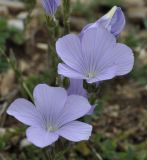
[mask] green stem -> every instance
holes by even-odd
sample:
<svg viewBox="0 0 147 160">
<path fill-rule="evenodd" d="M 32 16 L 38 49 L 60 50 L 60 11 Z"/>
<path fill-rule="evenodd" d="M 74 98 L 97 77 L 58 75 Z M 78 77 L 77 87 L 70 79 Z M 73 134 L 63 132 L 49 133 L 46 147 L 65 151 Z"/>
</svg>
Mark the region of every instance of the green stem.
<svg viewBox="0 0 147 160">
<path fill-rule="evenodd" d="M 70 19 L 69 21 L 70 13 L 70 0 L 63 0 L 63 11 L 64 25 L 64 34 L 68 34 L 70 31 Z"/>
<path fill-rule="evenodd" d="M 30 91 L 28 87 L 25 82 L 22 82 L 22 86 L 32 101 L 34 101 L 34 99 L 31 92 Z"/>
<path fill-rule="evenodd" d="M 56 55 L 55 44 L 57 39 L 60 34 L 59 28 L 59 24 L 55 17 L 52 17 L 46 16 L 46 20 L 48 28 L 49 39 L 48 46 L 48 56 L 49 64 L 49 68 L 52 74 L 52 81 L 55 85 L 57 74 L 56 67 L 58 63 L 58 59 Z"/>
<path fill-rule="evenodd" d="M 7 62 L 11 67 L 15 73 L 17 79 L 20 83 L 23 88 L 26 92 L 31 100 L 33 101 L 33 97 L 29 89 L 23 79 L 23 77 L 21 71 L 17 68 L 19 68 L 16 64 L 16 62 L 11 60 L 5 53 L 3 49 L 0 48 L 0 52 L 2 55 L 3 56 L 4 56 L 7 61 Z"/>
</svg>

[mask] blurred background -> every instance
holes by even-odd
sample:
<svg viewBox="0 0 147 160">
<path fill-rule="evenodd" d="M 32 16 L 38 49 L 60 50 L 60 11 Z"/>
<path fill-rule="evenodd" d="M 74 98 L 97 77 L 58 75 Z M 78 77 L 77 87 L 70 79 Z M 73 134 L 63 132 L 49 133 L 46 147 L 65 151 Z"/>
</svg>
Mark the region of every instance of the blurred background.
<svg viewBox="0 0 147 160">
<path fill-rule="evenodd" d="M 90 141 L 86 142 L 77 143 L 68 150 L 65 154 L 67 160 L 147 160 L 147 0 L 71 0 L 71 14 L 70 23 L 72 32 L 79 33 L 82 28 L 87 24 L 95 21 L 101 16 L 108 12 L 114 5 L 120 6 L 124 12 L 126 19 L 126 26 L 119 38 L 118 41 L 126 44 L 133 49 L 135 56 L 135 65 L 133 70 L 129 75 L 113 79 L 102 83 L 96 92 L 98 92 L 95 97 L 98 101 L 98 105 L 93 116 L 84 118 L 95 126 L 94 127 L 92 136 Z M 6 114 L 6 110 L 8 106 L 15 98 L 20 97 L 30 98 L 28 88 L 31 92 L 37 83 L 46 83 L 53 85 L 51 68 L 47 66 L 51 59 L 48 59 L 48 48 L 49 38 L 44 13 L 39 0 L 0 0 L 0 85 L 0 160 L 45 160 L 43 150 L 37 148 L 29 144 L 25 138 L 25 126 Z M 57 14 L 61 28 L 63 27 L 63 21 L 60 9 Z"/>
</svg>

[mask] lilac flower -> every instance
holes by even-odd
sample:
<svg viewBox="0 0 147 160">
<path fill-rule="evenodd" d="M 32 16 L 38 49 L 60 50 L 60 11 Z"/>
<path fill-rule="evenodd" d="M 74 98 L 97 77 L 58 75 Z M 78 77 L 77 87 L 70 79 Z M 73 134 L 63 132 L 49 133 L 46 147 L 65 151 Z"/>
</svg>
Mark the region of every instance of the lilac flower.
<svg viewBox="0 0 147 160">
<path fill-rule="evenodd" d="M 83 87 L 83 80 L 77 79 L 70 79 L 70 84 L 67 90 L 68 95 L 79 95 L 84 97 L 87 98 L 87 92 Z"/>
<path fill-rule="evenodd" d="M 20 98 L 15 100 L 10 106 L 7 111 L 8 114 L 13 116 L 17 119 L 25 124 L 30 126 L 26 132 L 27 139 L 35 145 L 42 148 L 47 146 L 55 142 L 61 136 L 69 140 L 77 142 L 83 140 L 88 140 L 91 133 L 92 127 L 91 125 L 75 120 L 85 115 L 90 109 L 90 105 L 87 99 L 81 96 L 75 95 L 67 96 L 67 93 L 65 89 L 58 87 L 51 87 L 44 84 L 41 84 L 36 86 L 33 93 L 35 106 L 30 102 L 24 99 Z"/>
<path fill-rule="evenodd" d="M 116 38 L 108 31 L 100 25 L 99 24 L 97 28 L 92 28 L 86 31 L 82 38 L 74 34 L 70 34 L 63 37 L 58 40 L 56 44 L 56 50 L 59 56 L 63 61 L 66 64 L 61 64 L 61 62 L 58 66 L 58 73 L 66 77 L 77 79 L 83 79 L 87 80 L 88 83 L 93 83 L 105 80 L 111 79 L 116 76 L 124 75 L 130 72 L 132 69 L 134 62 L 134 57 L 132 51 L 129 47 L 125 45 L 120 43 L 116 43 Z"/>
<path fill-rule="evenodd" d="M 67 90 L 68 95 L 78 95 L 82 96 L 86 98 L 89 96 L 87 96 L 87 92 L 83 87 L 83 80 L 79 79 L 70 79 L 70 84 Z M 96 106 L 94 105 L 93 104 L 87 114 L 88 115 L 92 115 Z"/>
<path fill-rule="evenodd" d="M 68 95 L 78 95 L 82 96 L 86 98 L 89 96 L 87 96 L 87 92 L 83 87 L 83 80 L 79 79 L 70 79 L 70 84 L 67 90 Z M 92 115 L 96 106 L 94 105 L 93 104 L 87 114 L 88 115 Z"/>
<path fill-rule="evenodd" d="M 99 24 L 105 28 L 115 36 L 118 36 L 124 28 L 125 24 L 125 17 L 120 7 L 114 6 L 108 13 L 96 21 L 95 23 L 89 24 L 83 28 L 82 32 L 80 33 L 80 37 L 84 36 L 83 35 L 88 29 L 93 28 L 97 28 Z"/>
<path fill-rule="evenodd" d="M 53 16 L 55 13 L 57 9 L 60 4 L 60 1 L 62 0 L 43 0 L 41 1 L 43 6 L 43 7 L 45 10 L 47 15 L 49 16 Z"/>
</svg>

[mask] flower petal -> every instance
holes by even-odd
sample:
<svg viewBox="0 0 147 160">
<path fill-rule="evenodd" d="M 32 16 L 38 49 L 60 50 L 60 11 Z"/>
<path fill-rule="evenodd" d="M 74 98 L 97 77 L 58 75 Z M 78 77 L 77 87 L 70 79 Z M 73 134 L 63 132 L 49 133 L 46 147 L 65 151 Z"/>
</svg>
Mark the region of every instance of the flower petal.
<svg viewBox="0 0 147 160">
<path fill-rule="evenodd" d="M 88 140 L 91 135 L 92 127 L 91 125 L 81 122 L 77 121 L 73 121 L 71 122 L 67 124 L 66 124 L 60 128 L 57 132 L 59 135 L 71 141 L 77 142 L 80 141 L 84 140 Z"/>
<path fill-rule="evenodd" d="M 82 51 L 84 59 L 85 64 L 87 65 L 86 68 L 87 71 L 94 71 L 98 69 L 99 67 L 99 65 L 98 65 L 103 56 L 104 53 L 112 47 L 115 46 L 116 42 L 116 38 L 110 33 L 105 29 L 99 25 L 97 28 L 92 28 L 87 31 L 87 33 L 86 31 L 82 39 Z"/>
<path fill-rule="evenodd" d="M 87 98 L 87 91 L 84 89 L 83 84 L 83 80 L 79 79 L 70 79 L 70 84 L 67 90 L 68 95 L 73 95 L 73 94 L 75 95 L 79 95 Z"/>
<path fill-rule="evenodd" d="M 132 50 L 127 46 L 123 44 L 118 43 L 114 49 L 112 51 L 114 55 L 113 54 L 114 58 L 114 62 L 116 66 L 117 64 L 117 68 L 116 75 L 124 75 L 128 73 L 132 70 L 134 63 L 134 56 Z"/>
<path fill-rule="evenodd" d="M 117 36 L 121 33 L 125 26 L 125 22 L 126 23 L 124 14 L 121 8 L 119 7 L 117 7 L 116 11 L 113 17 L 112 17 L 110 25 L 111 25 L 111 33 L 116 36 Z"/>
<path fill-rule="evenodd" d="M 50 122 L 56 120 L 57 117 L 56 116 L 60 113 L 63 108 L 67 98 L 67 93 L 65 89 L 60 87 L 51 87 L 45 84 L 40 84 L 36 86 L 33 93 L 35 105 L 37 106 L 37 109 L 39 109 L 47 119 L 47 121 L 49 120 Z"/>
<path fill-rule="evenodd" d="M 57 9 L 60 4 L 60 1 L 62 0 L 41 0 L 43 8 L 45 9 L 47 15 L 52 16 L 54 15 Z"/>
<path fill-rule="evenodd" d="M 59 115 L 57 124 L 59 127 L 67 123 L 77 119 L 83 116 L 88 113 L 88 112 L 91 108 L 91 106 L 86 98 L 85 98 L 81 96 L 75 95 L 72 95 L 68 96 L 67 100 L 61 114 Z"/>
<path fill-rule="evenodd" d="M 83 72 L 84 68 L 84 65 L 80 62 L 83 62 L 83 59 L 81 53 L 81 45 L 80 38 L 76 35 L 72 34 L 68 34 L 70 35 L 67 35 L 59 39 L 58 40 L 56 43 L 56 49 L 57 53 L 61 59 L 62 59 L 64 63 L 68 65 L 70 67 L 79 72 Z"/>
<path fill-rule="evenodd" d="M 124 28 L 125 24 L 125 17 L 123 12 L 120 7 L 114 6 L 110 11 L 95 22 L 87 25 L 83 28 L 80 34 L 80 38 L 82 38 L 82 37 L 85 33 L 87 31 L 92 28 L 98 28 L 98 25 L 100 25 L 106 29 L 115 36 L 117 36 L 121 33 Z"/>
<path fill-rule="evenodd" d="M 95 78 L 88 79 L 87 82 L 90 83 L 99 82 L 104 80 L 108 80 L 114 78 L 116 75 L 117 66 L 113 65 L 115 66 L 109 67 L 110 66 L 105 66 L 105 68 L 103 68 Z"/>
<path fill-rule="evenodd" d="M 40 116 L 35 107 L 32 103 L 27 100 L 23 99 L 24 98 L 21 98 L 17 99 L 13 102 L 11 104 L 7 111 L 7 114 L 14 116 L 14 117 L 23 123 L 27 125 L 31 125 L 35 126 L 39 124 L 40 124 Z"/>
<path fill-rule="evenodd" d="M 86 77 L 82 74 L 68 66 L 69 65 L 64 64 L 60 64 L 62 63 L 58 64 L 58 74 L 62 75 L 66 77 L 77 79 L 85 79 Z"/>
<path fill-rule="evenodd" d="M 92 115 L 94 111 L 94 110 L 96 107 L 96 105 L 92 105 L 91 108 L 87 114 L 88 115 Z"/>
<path fill-rule="evenodd" d="M 28 141 L 32 142 L 35 146 L 42 148 L 47 146 L 50 145 L 56 141 L 58 141 L 56 140 L 60 137 L 56 134 L 51 132 L 50 133 L 46 131 L 41 128 L 35 127 L 29 127 L 26 132 L 26 134 Z"/>
</svg>

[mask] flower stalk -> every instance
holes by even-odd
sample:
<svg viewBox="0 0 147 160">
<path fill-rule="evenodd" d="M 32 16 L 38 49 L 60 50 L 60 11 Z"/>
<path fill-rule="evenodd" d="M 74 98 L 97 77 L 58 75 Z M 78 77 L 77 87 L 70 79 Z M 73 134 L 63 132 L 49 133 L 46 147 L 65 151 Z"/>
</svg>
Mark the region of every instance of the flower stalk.
<svg viewBox="0 0 147 160">
<path fill-rule="evenodd" d="M 70 0 L 63 0 L 63 11 L 64 25 L 64 34 L 68 34 L 70 31 L 70 19 L 69 21 L 70 13 Z"/>
<path fill-rule="evenodd" d="M 13 70 L 15 73 L 17 79 L 20 83 L 22 87 L 25 91 L 31 100 L 33 101 L 33 97 L 28 87 L 24 81 L 23 78 L 21 71 L 17 68 L 19 68 L 16 63 L 15 57 L 12 58 L 14 59 L 9 58 L 1 48 L 0 49 L 0 53 L 4 56 L 7 61 L 7 62 Z"/>
<path fill-rule="evenodd" d="M 56 16 L 49 17 L 51 16 L 46 16 L 46 21 L 48 29 L 49 40 L 48 45 L 48 56 L 49 64 L 48 64 L 50 72 L 52 73 L 52 78 L 53 82 L 56 82 L 57 72 L 56 67 L 55 67 L 58 63 L 58 59 L 56 55 L 55 46 L 56 45 L 54 45 L 57 39 L 60 34 L 59 25 L 58 20 L 54 17 Z"/>
</svg>

